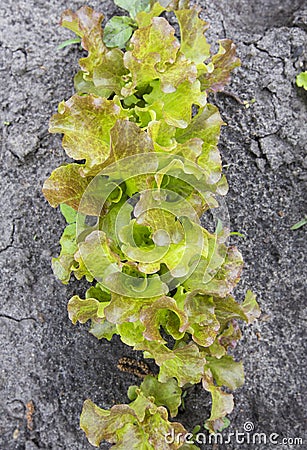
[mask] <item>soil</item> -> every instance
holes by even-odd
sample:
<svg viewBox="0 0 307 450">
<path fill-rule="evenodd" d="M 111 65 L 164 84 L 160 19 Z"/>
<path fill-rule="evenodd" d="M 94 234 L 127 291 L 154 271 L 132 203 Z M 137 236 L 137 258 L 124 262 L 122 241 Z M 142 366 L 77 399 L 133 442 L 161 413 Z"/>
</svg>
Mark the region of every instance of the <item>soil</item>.
<svg viewBox="0 0 307 450">
<path fill-rule="evenodd" d="M 57 255 L 64 222 L 58 210 L 52 210 L 43 197 L 41 191 L 43 180 L 65 159 L 60 136 L 48 134 L 48 121 L 61 99 L 68 99 L 73 93 L 73 75 L 76 71 L 79 52 L 77 45 L 58 52 L 55 46 L 72 35 L 58 26 L 60 14 L 67 6 L 75 10 L 82 5 L 81 1 L 8 0 L 1 5 L 1 119 L 2 139 L 1 162 L 1 202 L 0 281 L 2 296 L 0 311 L 1 336 L 0 409 L 0 449 L 21 450 L 49 449 L 84 450 L 91 448 L 79 427 L 79 417 L 84 399 L 90 398 L 104 408 L 127 401 L 127 386 L 141 382 L 135 375 L 118 371 L 117 362 L 122 357 L 141 357 L 115 338 L 110 342 L 97 340 L 87 332 L 87 326 L 73 326 L 67 317 L 66 304 L 72 293 L 83 294 L 87 284 L 73 281 L 66 287 L 55 279 L 50 266 L 51 255 Z M 306 226 L 294 232 L 289 228 L 306 215 L 306 146 L 307 142 L 306 115 L 307 92 L 295 85 L 295 77 L 302 70 L 306 70 L 307 34 L 307 9 L 304 0 L 213 0 L 197 2 L 204 8 L 204 15 L 211 23 L 210 37 L 213 41 L 227 36 L 236 42 L 243 66 L 235 72 L 227 92 L 210 99 L 219 106 L 227 126 L 223 130 L 220 146 L 230 189 L 227 200 L 232 229 L 243 233 L 246 238 L 233 237 L 245 257 L 245 269 L 236 295 L 241 298 L 248 287 L 257 293 L 263 314 L 258 322 L 247 329 L 243 326 L 244 337 L 233 354 L 245 364 L 246 384 L 234 394 L 236 407 L 231 416 L 230 432 L 243 432 L 245 422 L 251 422 L 258 433 L 279 434 L 279 446 L 272 443 L 219 444 L 218 449 L 273 449 L 304 448 L 280 442 L 284 438 L 304 438 L 305 373 L 304 330 L 305 241 Z M 190 430 L 208 417 L 210 398 L 199 386 L 186 397 L 186 408 L 178 417 Z M 116 10 L 111 1 L 89 3 L 110 18 Z M 246 108 L 230 93 L 249 103 Z M 110 445 L 102 444 L 100 448 L 107 449 Z"/>
</svg>

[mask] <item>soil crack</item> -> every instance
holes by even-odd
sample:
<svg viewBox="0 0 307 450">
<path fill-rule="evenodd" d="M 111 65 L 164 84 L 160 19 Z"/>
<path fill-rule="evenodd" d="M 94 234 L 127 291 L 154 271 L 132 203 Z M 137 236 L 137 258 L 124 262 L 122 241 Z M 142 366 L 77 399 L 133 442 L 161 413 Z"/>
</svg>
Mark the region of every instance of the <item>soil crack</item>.
<svg viewBox="0 0 307 450">
<path fill-rule="evenodd" d="M 37 320 L 36 319 L 32 317 L 18 318 L 13 317 L 5 314 L 0 314 L 0 318 L 13 321 L 19 323 L 23 321 L 31 320 L 35 322 L 37 322 Z"/>
<path fill-rule="evenodd" d="M 18 220 L 22 220 L 22 218 L 18 217 L 12 219 L 12 228 L 9 240 L 9 242 L 4 248 L 0 249 L 0 254 L 3 253 L 9 249 L 15 247 L 15 239 L 16 225 L 16 221 Z"/>
<path fill-rule="evenodd" d="M 283 58 L 280 56 L 273 55 L 267 50 L 263 48 L 261 48 L 258 44 L 259 41 L 257 41 L 253 43 L 254 47 L 260 52 L 267 54 L 270 58 L 273 58 L 278 60 L 282 62 L 283 66 L 284 67 L 285 67 L 285 63 L 284 58 Z"/>
</svg>

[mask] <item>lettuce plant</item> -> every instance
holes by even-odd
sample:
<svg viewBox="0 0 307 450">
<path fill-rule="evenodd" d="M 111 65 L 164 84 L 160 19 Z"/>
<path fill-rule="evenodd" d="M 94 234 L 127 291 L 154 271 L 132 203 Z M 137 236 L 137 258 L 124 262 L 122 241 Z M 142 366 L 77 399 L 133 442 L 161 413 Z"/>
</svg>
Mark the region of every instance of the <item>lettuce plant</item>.
<svg viewBox="0 0 307 450">
<path fill-rule="evenodd" d="M 231 71 L 240 64 L 233 43 L 227 39 L 219 41 L 219 51 L 213 55 L 204 34 L 209 25 L 199 17 L 200 10 L 183 1 L 116 0 L 116 4 L 126 10 L 130 15 L 115 16 L 102 28 L 102 15 L 85 6 L 75 12 L 68 10 L 62 14 L 61 24 L 76 33 L 88 55 L 80 59 L 80 69 L 74 80 L 76 92 L 70 99 L 59 104 L 58 112 L 50 120 L 50 132 L 63 134 L 63 149 L 75 162 L 63 164 L 44 182 L 43 192 L 52 207 L 59 206 L 68 224 L 60 240 L 61 254 L 52 260 L 53 272 L 64 283 L 68 283 L 72 274 L 79 280 L 84 277 L 91 284 L 84 298 L 74 295 L 68 302 L 68 311 L 72 324 L 90 322 L 90 332 L 99 339 L 111 339 L 115 333 L 127 345 L 144 352 L 144 358 L 153 358 L 159 370 L 157 375 L 147 374 L 141 385 L 129 388 L 130 404 L 113 406 L 110 410 L 101 409 L 89 400 L 85 401 L 81 417 L 81 426 L 91 443 L 97 446 L 104 439 L 119 449 L 133 448 L 140 449 L 189 448 L 182 439 L 186 431 L 182 425 L 168 419 L 176 417 L 186 389 L 199 382 L 212 396 L 211 416 L 206 420 L 206 428 L 213 433 L 228 425 L 226 415 L 233 410 L 233 396 L 230 392 L 243 384 L 243 365 L 227 353 L 242 336 L 237 321 L 252 322 L 260 313 L 254 294 L 249 290 L 243 303 L 236 302 L 232 292 L 240 277 L 243 261 L 237 248 L 228 244 L 229 226 L 220 219 L 214 233 L 201 226 L 200 220 L 204 213 L 219 208 L 227 191 L 227 182 L 222 172 L 221 159 L 217 146 L 223 122 L 217 107 L 207 102 L 208 94 L 221 90 L 229 81 Z M 164 438 L 171 433 L 179 437 L 171 444 Z"/>
<path fill-rule="evenodd" d="M 299 73 L 296 78 L 296 83 L 298 87 L 303 87 L 306 91 L 307 89 L 307 71 L 302 71 L 304 72 Z"/>
</svg>

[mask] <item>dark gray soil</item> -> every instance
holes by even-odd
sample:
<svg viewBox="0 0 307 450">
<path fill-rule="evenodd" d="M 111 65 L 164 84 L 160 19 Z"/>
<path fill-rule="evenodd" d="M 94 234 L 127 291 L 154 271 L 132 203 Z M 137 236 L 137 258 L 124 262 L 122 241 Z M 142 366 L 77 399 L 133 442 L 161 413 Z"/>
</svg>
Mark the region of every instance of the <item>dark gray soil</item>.
<svg viewBox="0 0 307 450">
<path fill-rule="evenodd" d="M 66 312 L 67 299 L 74 293 L 84 294 L 85 284 L 73 282 L 68 286 L 61 285 L 52 274 L 49 259 L 59 251 L 58 243 L 64 224 L 59 212 L 50 208 L 41 193 L 42 182 L 65 158 L 59 137 L 47 134 L 48 120 L 62 99 L 68 99 L 73 92 L 72 78 L 77 69 L 78 47 L 57 51 L 55 45 L 72 35 L 57 26 L 61 11 L 68 7 L 75 9 L 82 5 L 82 1 L 49 0 L 9 0 L 1 5 L 1 117 L 2 139 L 1 162 L 1 238 L 0 242 L 1 290 L 0 324 L 1 350 L 0 449 L 47 449 L 83 450 L 91 448 L 78 426 L 83 400 L 90 398 L 104 408 L 127 401 L 126 392 L 129 385 L 139 383 L 139 378 L 117 370 L 117 360 L 122 356 L 136 355 L 116 338 L 110 343 L 97 340 L 87 332 L 86 326 L 72 326 Z M 246 234 L 246 239 L 236 238 L 246 262 L 242 280 L 237 292 L 240 297 L 248 287 L 257 293 L 264 314 L 254 326 L 244 330 L 244 337 L 234 353 L 245 362 L 246 384 L 235 394 L 236 408 L 231 417 L 231 431 L 243 431 L 244 422 L 253 422 L 256 432 L 280 434 L 279 441 L 283 438 L 304 437 L 304 416 L 306 377 L 304 340 L 305 228 L 292 232 L 289 227 L 305 216 L 307 209 L 304 200 L 307 160 L 305 151 L 307 142 L 306 117 L 307 92 L 295 86 L 295 75 L 306 68 L 307 10 L 303 0 L 212 0 L 198 2 L 205 7 L 204 15 L 213 24 L 209 36 L 215 40 L 226 36 L 235 40 L 242 63 L 228 90 L 244 101 L 257 100 L 247 109 L 227 94 L 219 94 L 213 100 L 220 108 L 228 127 L 224 127 L 220 146 L 230 187 L 227 201 L 233 230 Z M 203 423 L 209 412 L 209 396 L 200 388 L 195 388 L 186 399 L 186 409 L 179 417 L 189 429 Z M 246 449 L 305 448 L 288 444 L 238 444 L 220 445 L 219 449 Z M 94 2 L 90 4 L 110 17 L 115 11 L 112 1 Z M 32 422 L 29 412 L 29 402 L 33 402 Z"/>
</svg>

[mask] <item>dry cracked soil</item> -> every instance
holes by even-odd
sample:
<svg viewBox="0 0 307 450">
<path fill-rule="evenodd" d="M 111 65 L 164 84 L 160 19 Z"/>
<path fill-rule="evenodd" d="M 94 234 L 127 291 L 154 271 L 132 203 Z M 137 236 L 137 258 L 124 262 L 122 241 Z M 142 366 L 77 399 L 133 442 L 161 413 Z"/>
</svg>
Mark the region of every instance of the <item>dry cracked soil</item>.
<svg viewBox="0 0 307 450">
<path fill-rule="evenodd" d="M 0 30 L 1 112 L 1 195 L 0 284 L 1 288 L 0 325 L 1 353 L 0 376 L 0 448 L 4 450 L 27 450 L 46 449 L 85 450 L 91 448 L 78 426 L 83 400 L 90 398 L 102 407 L 109 408 L 114 404 L 127 402 L 126 392 L 129 385 L 139 383 L 139 378 L 117 370 L 117 360 L 124 355 L 141 358 L 115 338 L 112 342 L 98 341 L 87 332 L 86 326 L 73 326 L 68 319 L 66 309 L 67 300 L 74 293 L 83 294 L 86 284 L 73 282 L 68 286 L 60 285 L 51 272 L 50 259 L 60 251 L 58 243 L 64 223 L 59 211 L 51 209 L 41 194 L 43 180 L 65 159 L 60 136 L 48 134 L 48 121 L 61 99 L 68 99 L 73 93 L 73 75 L 77 69 L 79 50 L 77 45 L 58 52 L 57 45 L 72 35 L 58 26 L 60 14 L 65 8 L 77 9 L 83 1 L 69 0 L 9 0 L 1 4 Z M 230 186 L 227 202 L 233 230 L 243 233 L 247 238 L 233 237 L 245 257 L 245 268 L 237 294 L 240 298 L 248 287 L 256 292 L 263 312 L 259 321 L 247 329 L 243 328 L 244 336 L 234 354 L 245 363 L 246 383 L 235 395 L 236 408 L 231 415 L 230 432 L 243 431 L 245 422 L 251 422 L 256 432 L 279 435 L 279 444 L 220 444 L 214 448 L 244 450 L 305 448 L 281 439 L 304 438 L 304 416 L 306 377 L 304 338 L 305 242 L 306 227 L 293 232 L 289 227 L 306 215 L 306 147 L 307 141 L 306 118 L 307 93 L 295 85 L 296 74 L 307 69 L 307 6 L 304 0 L 213 0 L 199 2 L 211 24 L 209 35 L 211 42 L 227 36 L 236 42 L 242 62 L 226 92 L 211 99 L 220 109 L 227 126 L 223 130 L 220 147 Z M 178 417 L 190 430 L 208 417 L 210 400 L 201 387 L 197 387 L 186 397 L 186 408 Z M 89 4 L 110 18 L 116 10 L 112 1 L 94 1 Z M 248 109 L 237 100 L 249 102 Z"/>
</svg>

